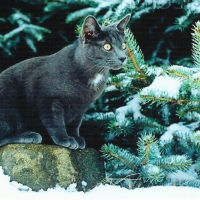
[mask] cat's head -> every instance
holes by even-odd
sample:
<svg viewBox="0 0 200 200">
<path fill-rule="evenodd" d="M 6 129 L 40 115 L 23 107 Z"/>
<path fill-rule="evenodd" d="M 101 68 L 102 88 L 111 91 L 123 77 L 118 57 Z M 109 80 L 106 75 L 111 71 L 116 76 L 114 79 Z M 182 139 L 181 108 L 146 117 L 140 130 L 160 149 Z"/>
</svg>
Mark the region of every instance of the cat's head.
<svg viewBox="0 0 200 200">
<path fill-rule="evenodd" d="M 81 42 L 84 48 L 84 53 L 86 57 L 98 67 L 102 67 L 115 70 L 120 68 L 127 63 L 127 46 L 124 32 L 129 21 L 131 15 L 129 14 L 122 19 L 116 23 L 112 24 L 108 26 L 103 26 L 101 27 L 95 18 L 96 17 L 90 16 L 86 17 L 86 18 L 83 24 L 82 31 L 80 36 Z"/>
</svg>

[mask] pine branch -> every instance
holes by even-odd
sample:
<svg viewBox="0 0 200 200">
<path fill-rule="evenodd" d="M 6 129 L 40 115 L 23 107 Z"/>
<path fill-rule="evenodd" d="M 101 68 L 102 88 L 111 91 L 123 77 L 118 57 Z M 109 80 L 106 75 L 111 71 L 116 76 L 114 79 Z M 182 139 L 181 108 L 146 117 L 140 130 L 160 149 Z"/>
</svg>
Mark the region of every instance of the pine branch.
<svg viewBox="0 0 200 200">
<path fill-rule="evenodd" d="M 140 97 L 144 99 L 144 100 L 148 102 L 148 101 L 152 101 L 152 103 L 156 103 L 159 102 L 161 104 L 169 103 L 176 104 L 184 104 L 189 103 L 192 101 L 189 99 L 174 99 L 162 97 L 156 97 L 152 95 L 153 96 L 147 95 L 140 95 Z M 194 100 L 194 102 L 200 103 L 200 100 Z"/>
<path fill-rule="evenodd" d="M 178 186 L 187 186 L 191 187 L 200 188 L 200 180 L 198 179 L 194 179 L 192 180 L 186 180 L 176 181 L 176 180 L 171 184 Z"/>
<path fill-rule="evenodd" d="M 138 72 L 145 77 L 146 77 L 145 73 L 140 69 L 136 60 L 130 48 L 128 48 L 128 54 L 130 58 L 133 63 L 133 64 Z"/>
<path fill-rule="evenodd" d="M 175 155 L 166 157 L 162 158 L 159 158 L 155 159 L 150 162 L 151 163 L 159 167 L 168 172 L 174 172 L 178 170 L 186 171 L 188 168 L 192 163 L 192 161 L 187 159 L 187 157 L 185 156 L 184 156 Z"/>
<path fill-rule="evenodd" d="M 134 120 L 133 124 L 133 128 L 138 131 L 140 131 L 145 134 L 145 132 L 150 132 L 154 134 L 159 134 L 163 132 L 166 128 L 158 123 L 155 119 L 147 117 L 143 117 L 139 118 L 135 120 Z"/>
<path fill-rule="evenodd" d="M 116 89 L 121 91 L 124 92 L 128 92 L 133 93 L 134 91 L 138 91 L 137 92 L 146 86 L 146 82 L 145 78 L 140 75 L 136 72 L 132 71 L 128 71 L 131 69 L 128 69 L 126 73 L 125 69 L 124 68 L 125 73 L 120 73 L 114 76 L 110 76 L 108 83 L 108 88 L 107 86 L 106 93 L 109 86 L 116 86 L 115 87 Z M 113 87 L 111 88 L 115 89 Z"/>
<path fill-rule="evenodd" d="M 188 79 L 192 77 L 191 76 L 195 73 L 199 72 L 199 68 L 190 68 L 178 65 L 173 65 L 167 68 L 168 69 L 163 69 L 166 73 L 172 76 L 174 76 L 178 78 L 179 77 L 184 79 Z"/>
<path fill-rule="evenodd" d="M 148 78 L 145 73 L 141 68 L 140 66 L 143 66 L 145 63 L 142 52 L 141 51 L 135 40 L 133 35 L 129 29 L 128 28 L 125 32 L 126 38 L 127 36 L 128 51 L 128 55 L 133 65 L 138 73 L 141 74 L 142 77 L 146 79 L 143 79 L 149 84 L 150 84 L 150 80 L 149 82 Z"/>
<path fill-rule="evenodd" d="M 175 144 L 174 140 L 170 139 L 169 140 L 161 141 L 160 142 L 159 147 L 160 145 L 160 150 L 162 153 L 162 154 L 166 155 L 170 155 L 173 150 L 172 150 Z"/>
<path fill-rule="evenodd" d="M 177 77 L 188 79 L 189 77 L 189 76 L 181 73 L 177 71 L 172 69 L 167 69 L 169 70 L 166 70 L 169 74 L 174 75 Z"/>
<path fill-rule="evenodd" d="M 187 118 L 188 113 L 190 115 L 190 119 L 194 113 L 200 113 L 200 106 L 199 102 L 190 102 L 186 104 L 185 105 L 180 107 L 177 111 L 178 116 L 183 119 L 186 118 Z M 194 117 L 195 119 L 195 116 Z"/>
<path fill-rule="evenodd" d="M 111 120 L 108 125 L 109 132 L 115 135 L 115 136 L 119 136 L 121 135 L 125 136 L 130 135 L 133 133 L 133 125 L 132 121 L 131 121 L 127 119 L 126 119 L 122 121 L 118 122 L 116 118 L 112 120 Z"/>
<path fill-rule="evenodd" d="M 163 170 L 157 166 L 150 164 L 146 164 L 148 165 L 144 165 L 141 169 L 141 173 L 143 181 L 146 182 L 148 181 L 153 183 L 155 184 L 159 184 L 157 183 L 163 182 L 164 178 L 165 178 L 165 174 Z"/>
<path fill-rule="evenodd" d="M 11 31 L 4 35 L 0 35 L 0 48 L 2 48 L 8 55 L 12 55 L 10 48 L 11 50 L 11 48 L 16 46 L 20 41 L 21 34 L 23 33 L 25 35 L 23 36 L 26 42 L 30 49 L 34 52 L 38 51 L 37 50 L 35 46 L 35 42 L 37 41 L 41 41 L 44 37 L 44 33 L 51 33 L 51 31 L 43 27 L 31 24 L 31 21 L 27 16 L 20 12 L 16 10 L 16 12 L 15 13 L 11 15 L 9 19 L 11 23 L 18 24 L 19 27 Z"/>
<path fill-rule="evenodd" d="M 110 161 L 112 160 L 116 160 L 117 162 L 121 162 L 121 163 L 126 165 L 128 168 L 133 169 L 137 169 L 140 164 L 141 166 L 141 162 L 140 159 L 127 151 L 119 147 L 112 144 L 107 144 L 109 145 L 103 145 L 102 149 L 103 157 Z"/>
<path fill-rule="evenodd" d="M 194 62 L 197 67 L 200 67 L 200 21 L 198 21 L 194 26 L 194 30 L 193 28 L 194 33 L 192 33 L 193 39 L 192 53 L 193 53 L 192 55 Z"/>
<path fill-rule="evenodd" d="M 157 142 L 155 138 L 156 137 L 151 134 L 143 134 L 140 139 L 139 137 L 138 144 L 138 153 L 139 157 L 142 161 L 142 165 L 144 165 L 150 160 L 155 158 L 156 157 L 160 157 L 160 151 Z"/>
<path fill-rule="evenodd" d="M 181 145 L 188 149 L 195 151 L 200 152 L 200 131 L 195 131 L 197 132 L 191 131 L 189 133 L 185 132 L 187 133 L 176 131 L 174 135 L 177 139 L 177 140 L 180 144 Z"/>
</svg>

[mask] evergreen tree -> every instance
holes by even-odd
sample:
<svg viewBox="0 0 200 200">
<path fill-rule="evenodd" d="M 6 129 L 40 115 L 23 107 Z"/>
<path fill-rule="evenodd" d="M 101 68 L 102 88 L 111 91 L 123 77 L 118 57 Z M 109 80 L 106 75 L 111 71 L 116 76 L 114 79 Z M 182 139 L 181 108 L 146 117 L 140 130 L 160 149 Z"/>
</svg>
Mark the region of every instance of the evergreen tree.
<svg viewBox="0 0 200 200">
<path fill-rule="evenodd" d="M 3 35 L 0 35 L 0 49 L 1 49 L 10 56 L 12 55 L 12 49 L 16 48 L 19 43 L 22 36 L 26 43 L 33 52 L 37 52 L 37 47 L 36 49 L 35 43 L 44 39 L 44 34 L 47 33 L 51 33 L 51 31 L 43 27 L 32 24 L 30 18 L 19 11 L 15 9 L 15 11 L 8 19 L 0 18 L 0 20 L 2 19 L 5 23 L 7 19 L 11 25 L 12 24 L 17 25 L 17 28 L 14 29 L 7 33 Z"/>
<path fill-rule="evenodd" d="M 199 69 L 200 65 L 200 22 L 198 21 L 194 26 L 192 35 L 193 39 L 193 50 L 194 67 L 190 68 L 178 65 L 166 67 L 158 66 L 149 66 L 145 63 L 143 55 L 130 30 L 126 31 L 128 50 L 128 63 L 119 74 L 111 76 L 104 95 L 101 100 L 101 105 L 106 105 L 100 114 L 90 114 L 97 119 L 107 123 L 108 134 L 115 138 L 119 136 L 133 138 L 138 141 L 136 150 L 134 143 L 127 149 L 111 144 L 105 144 L 102 148 L 103 155 L 107 160 L 106 167 L 108 176 L 107 181 L 129 187 L 166 184 L 187 185 L 195 187 L 200 187 L 200 181 L 199 177 L 200 169 L 200 133 L 199 129 L 200 119 L 200 94 L 199 89 L 200 83 L 199 79 L 200 75 Z M 119 99 L 125 102 L 125 106 L 118 106 Z"/>
</svg>

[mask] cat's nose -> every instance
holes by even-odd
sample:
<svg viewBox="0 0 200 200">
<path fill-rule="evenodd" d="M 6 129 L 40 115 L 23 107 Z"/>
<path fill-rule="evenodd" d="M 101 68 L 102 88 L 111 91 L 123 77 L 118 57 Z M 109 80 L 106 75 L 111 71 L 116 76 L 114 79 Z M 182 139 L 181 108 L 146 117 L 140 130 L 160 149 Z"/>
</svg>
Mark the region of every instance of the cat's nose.
<svg viewBox="0 0 200 200">
<path fill-rule="evenodd" d="M 123 63 L 126 59 L 126 57 L 121 57 L 119 58 L 118 59 Z"/>
</svg>

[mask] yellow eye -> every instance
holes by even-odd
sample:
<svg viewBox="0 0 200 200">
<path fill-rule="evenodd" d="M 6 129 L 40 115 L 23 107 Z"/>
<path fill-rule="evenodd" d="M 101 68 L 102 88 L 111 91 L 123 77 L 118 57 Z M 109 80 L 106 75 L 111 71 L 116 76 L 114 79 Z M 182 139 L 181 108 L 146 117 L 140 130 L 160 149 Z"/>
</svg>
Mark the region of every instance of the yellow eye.
<svg viewBox="0 0 200 200">
<path fill-rule="evenodd" d="M 110 44 L 106 43 L 107 44 L 103 44 L 105 45 L 103 46 L 106 51 L 110 51 L 112 48 L 112 46 Z"/>
<path fill-rule="evenodd" d="M 126 43 L 122 43 L 122 49 L 125 50 L 126 48 Z"/>
</svg>

